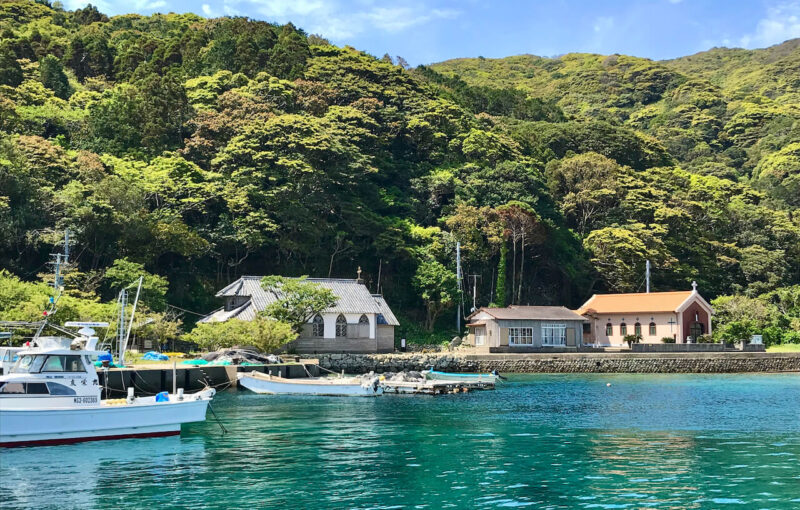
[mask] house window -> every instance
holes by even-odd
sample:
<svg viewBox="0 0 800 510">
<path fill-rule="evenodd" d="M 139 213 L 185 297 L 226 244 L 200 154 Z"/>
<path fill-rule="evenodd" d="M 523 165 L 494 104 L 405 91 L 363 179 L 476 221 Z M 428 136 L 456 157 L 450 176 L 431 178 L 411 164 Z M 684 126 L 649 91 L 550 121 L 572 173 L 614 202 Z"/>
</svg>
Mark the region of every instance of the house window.
<svg viewBox="0 0 800 510">
<path fill-rule="evenodd" d="M 620 324 L 620 335 L 623 336 L 627 335 L 627 326 L 624 322 Z"/>
<path fill-rule="evenodd" d="M 650 336 L 654 336 L 657 334 L 656 329 L 656 324 L 653 322 L 652 321 L 649 325 L 649 332 Z"/>
<path fill-rule="evenodd" d="M 643 336 L 642 335 L 642 332 L 641 325 L 639 322 L 636 322 L 634 326 L 634 334 L 639 337 Z"/>
<path fill-rule="evenodd" d="M 312 323 L 312 335 L 315 337 L 324 337 L 324 321 L 322 317 L 318 314 L 314 316 Z"/>
<path fill-rule="evenodd" d="M 346 320 L 344 316 L 340 314 L 336 320 L 336 337 L 347 337 L 347 324 Z"/>
<path fill-rule="evenodd" d="M 566 337 L 566 324 L 548 323 L 544 323 L 542 326 L 542 345 L 547 346 L 554 346 L 565 345 Z"/>
<path fill-rule="evenodd" d="M 611 336 L 613 335 L 613 327 L 611 323 L 609 321 L 606 326 L 606 336 L 610 337 Z"/>
<path fill-rule="evenodd" d="M 475 344 L 476 346 L 481 345 L 485 345 L 486 332 L 486 328 L 484 327 L 478 327 L 480 328 L 475 328 Z"/>
<path fill-rule="evenodd" d="M 533 345 L 533 328 L 509 328 L 509 345 Z"/>
</svg>

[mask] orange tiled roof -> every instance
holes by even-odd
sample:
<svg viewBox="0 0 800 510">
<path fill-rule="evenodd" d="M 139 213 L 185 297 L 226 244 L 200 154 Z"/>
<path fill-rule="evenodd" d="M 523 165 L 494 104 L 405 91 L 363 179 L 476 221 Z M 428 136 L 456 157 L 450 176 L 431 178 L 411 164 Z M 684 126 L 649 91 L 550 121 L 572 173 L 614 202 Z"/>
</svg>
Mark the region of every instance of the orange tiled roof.
<svg viewBox="0 0 800 510">
<path fill-rule="evenodd" d="M 591 297 L 583 306 L 578 309 L 578 313 L 583 314 L 590 310 L 601 314 L 616 313 L 670 312 L 674 312 L 692 295 L 692 291 L 675 291 L 671 292 L 632 293 L 622 294 L 597 294 Z"/>
</svg>

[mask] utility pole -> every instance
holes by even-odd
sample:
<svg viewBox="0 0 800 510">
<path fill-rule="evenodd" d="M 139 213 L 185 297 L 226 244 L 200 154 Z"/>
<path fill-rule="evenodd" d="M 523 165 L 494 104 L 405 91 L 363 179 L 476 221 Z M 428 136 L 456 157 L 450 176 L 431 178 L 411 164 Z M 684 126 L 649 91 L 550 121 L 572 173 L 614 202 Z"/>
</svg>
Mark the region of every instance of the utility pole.
<svg viewBox="0 0 800 510">
<path fill-rule="evenodd" d="M 481 277 L 482 276 L 477 274 L 467 275 L 469 276 L 467 277 L 472 278 L 473 284 L 473 304 L 472 311 L 475 311 L 477 308 L 476 302 L 477 292 L 477 279 Z"/>
<path fill-rule="evenodd" d="M 456 259 L 457 267 L 456 269 L 457 285 L 459 297 L 459 301 L 457 305 L 457 331 L 460 335 L 461 329 L 461 296 L 462 290 L 461 267 L 460 242 L 457 242 L 456 251 Z"/>
<path fill-rule="evenodd" d="M 646 261 L 646 293 L 650 293 L 650 263 L 649 259 L 647 260 Z"/>
</svg>

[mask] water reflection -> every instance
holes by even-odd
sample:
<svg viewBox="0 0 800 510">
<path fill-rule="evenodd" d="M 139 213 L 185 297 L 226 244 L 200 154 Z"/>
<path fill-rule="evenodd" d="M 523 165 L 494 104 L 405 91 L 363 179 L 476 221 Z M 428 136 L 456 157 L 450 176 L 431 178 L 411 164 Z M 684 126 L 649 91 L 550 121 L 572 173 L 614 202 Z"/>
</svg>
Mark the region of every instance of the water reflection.
<svg viewBox="0 0 800 510">
<path fill-rule="evenodd" d="M 736 503 L 745 508 L 796 508 L 800 502 L 800 420 L 800 378 L 777 376 L 754 379 L 748 376 L 703 377 L 687 376 L 520 376 L 494 392 L 436 397 L 384 397 L 373 399 L 269 397 L 239 391 L 222 392 L 213 405 L 230 433 L 223 436 L 214 420 L 185 426 L 183 437 L 101 443 L 0 452 L 0 499 L 5 507 L 160 507 L 174 505 L 196 508 L 242 507 L 353 508 L 478 508 L 527 506 L 533 508 L 713 508 Z M 776 391 L 782 406 L 774 405 Z"/>
<path fill-rule="evenodd" d="M 180 476 L 186 459 L 192 459 L 197 467 L 204 466 L 205 445 L 202 439 L 182 439 L 178 437 L 90 442 L 51 447 L 0 449 L 0 500 L 5 508 L 27 507 L 82 508 L 97 508 L 111 506 L 115 501 L 129 500 L 137 483 L 145 484 L 152 483 L 164 484 Z M 120 485 L 124 488 L 125 498 L 107 488 Z"/>
</svg>

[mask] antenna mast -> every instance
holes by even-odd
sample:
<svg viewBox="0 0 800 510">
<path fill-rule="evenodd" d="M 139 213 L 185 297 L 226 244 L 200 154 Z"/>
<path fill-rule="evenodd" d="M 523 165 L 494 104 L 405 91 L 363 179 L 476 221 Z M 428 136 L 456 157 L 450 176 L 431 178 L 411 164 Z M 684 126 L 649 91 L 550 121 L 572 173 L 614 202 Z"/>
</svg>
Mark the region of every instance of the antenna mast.
<svg viewBox="0 0 800 510">
<path fill-rule="evenodd" d="M 649 259 L 647 260 L 646 261 L 646 293 L 650 293 L 650 263 Z"/>
<path fill-rule="evenodd" d="M 64 286 L 63 283 L 62 266 L 67 267 L 69 263 L 69 231 L 65 228 L 64 247 L 63 253 L 54 253 L 50 255 L 55 259 L 49 264 L 53 264 L 54 278 L 52 285 L 54 289 L 54 295 L 49 298 L 49 309 L 43 312 L 44 319 L 41 323 L 33 338 L 38 338 L 41 334 L 47 324 L 49 317 L 57 311 L 57 304 Z"/>
</svg>

